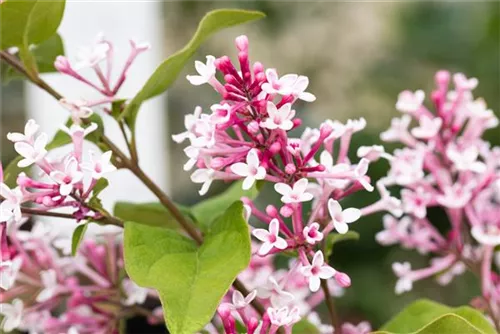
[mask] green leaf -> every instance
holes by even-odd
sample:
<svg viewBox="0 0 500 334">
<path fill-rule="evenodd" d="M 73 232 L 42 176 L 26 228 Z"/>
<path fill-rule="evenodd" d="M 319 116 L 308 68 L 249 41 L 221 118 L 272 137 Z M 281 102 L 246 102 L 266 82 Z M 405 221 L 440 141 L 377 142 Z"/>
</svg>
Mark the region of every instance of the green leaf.
<svg viewBox="0 0 500 334">
<path fill-rule="evenodd" d="M 236 201 L 240 200 L 243 197 L 247 197 L 254 200 L 258 195 L 259 192 L 255 186 L 248 190 L 243 190 L 241 181 L 232 184 L 227 190 L 220 194 L 209 198 L 195 205 L 191 208 L 191 212 L 198 223 L 201 230 L 205 233 L 210 230 L 211 223 Z"/>
<path fill-rule="evenodd" d="M 338 242 L 352 240 L 359 240 L 360 236 L 358 232 L 352 231 L 348 231 L 347 233 L 343 234 L 336 233 L 332 233 L 328 234 L 328 235 L 325 242 L 326 242 L 326 249 L 325 254 L 328 259 L 331 255 L 333 250 L 333 246 Z"/>
<path fill-rule="evenodd" d="M 71 245 L 72 256 L 76 256 L 79 246 L 83 238 L 88 226 L 88 224 L 82 224 L 77 226 L 73 233 L 72 238 L 72 247 Z"/>
<path fill-rule="evenodd" d="M 17 163 L 23 159 L 21 156 L 18 156 L 8 164 L 6 168 L 4 170 L 4 178 L 3 182 L 10 188 L 15 188 L 17 185 L 17 177 L 21 172 L 25 172 L 29 170 L 31 168 L 29 167 L 23 168 L 17 167 Z"/>
<path fill-rule="evenodd" d="M 179 224 L 166 208 L 160 203 L 155 202 L 151 203 L 139 203 L 117 202 L 114 207 L 114 215 L 125 221 L 131 221 L 151 226 L 175 229 L 179 228 Z M 189 209 L 179 205 L 176 206 L 187 216 L 189 216 Z"/>
<path fill-rule="evenodd" d="M 304 333 L 311 334 L 320 334 L 320 332 L 318 328 L 307 320 L 303 319 L 295 324 L 292 329 L 292 334 L 306 334 Z"/>
<path fill-rule="evenodd" d="M 84 124 L 80 125 L 84 128 L 87 128 L 92 123 L 96 123 L 98 128 L 85 137 L 85 140 L 95 143 L 97 146 L 101 141 L 101 139 L 104 134 L 104 125 L 102 119 L 98 114 L 94 112 L 88 119 L 90 123 L 86 125 Z M 51 142 L 47 143 L 47 149 L 49 150 L 69 144 L 72 142 L 71 137 L 65 132 L 59 129 L 54 136 Z M 71 118 L 68 119 L 64 125 L 69 128 L 73 123 Z"/>
<path fill-rule="evenodd" d="M 201 21 L 194 35 L 188 44 L 184 48 L 167 58 L 155 71 L 142 88 L 130 102 L 122 114 L 122 117 L 126 117 L 130 129 L 134 132 L 137 115 L 140 107 L 143 102 L 166 91 L 173 83 L 187 62 L 206 39 L 217 31 L 258 19 L 262 18 L 266 15 L 257 11 L 252 11 L 229 9 L 219 9 L 207 13 Z"/>
<path fill-rule="evenodd" d="M 54 0 L 50 1 L 38 0 L 22 1 L 8 0 L 0 5 L 0 15 L 1 19 L 0 26 L 0 44 L 2 49 L 14 46 L 23 46 L 27 47 L 32 44 L 38 44 L 50 38 L 57 30 L 62 19 L 65 5 L 65 1 L 61 0 Z"/>
<path fill-rule="evenodd" d="M 452 308 L 426 299 L 422 299 L 411 304 L 381 328 L 381 330 L 390 333 L 432 333 L 428 331 L 422 331 L 425 327 L 429 328 L 439 328 L 439 326 L 444 326 L 441 328 L 454 328 L 455 324 L 469 323 L 469 327 L 474 327 L 469 331 L 459 331 L 454 333 L 477 333 L 492 334 L 496 333 L 492 326 L 480 312 L 467 306 L 463 306 L 458 308 Z M 445 319 L 446 321 L 441 320 L 431 326 L 431 324 L 440 319 Z M 446 315 L 451 315 L 454 317 L 442 317 Z M 439 331 L 435 333 L 443 333 Z"/>
<path fill-rule="evenodd" d="M 147 226 L 131 222 L 125 222 L 124 248 L 125 266 L 128 274 L 137 284 L 158 290 L 163 307 L 169 332 L 173 334 L 188 334 L 195 333 L 206 325 L 213 316 L 220 301 L 227 291 L 238 274 L 249 265 L 250 257 L 250 239 L 248 226 L 243 216 L 243 206 L 241 202 L 236 202 L 214 223 L 210 232 L 206 235 L 204 243 L 198 248 L 194 241 L 173 230 Z"/>
</svg>

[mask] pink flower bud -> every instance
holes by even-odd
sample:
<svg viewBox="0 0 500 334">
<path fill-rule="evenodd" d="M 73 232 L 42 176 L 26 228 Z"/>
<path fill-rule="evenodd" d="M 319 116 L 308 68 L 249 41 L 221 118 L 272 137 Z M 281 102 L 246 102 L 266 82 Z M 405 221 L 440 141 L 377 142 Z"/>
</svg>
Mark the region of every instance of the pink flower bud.
<svg viewBox="0 0 500 334">
<path fill-rule="evenodd" d="M 54 66 L 59 72 L 67 74 L 71 74 L 74 73 L 74 70 L 72 69 L 68 59 L 64 56 L 57 56 L 57 57 L 54 63 Z"/>
<path fill-rule="evenodd" d="M 259 62 L 255 62 L 253 66 L 253 70 L 256 77 L 258 76 L 256 75 L 261 73 L 264 74 L 264 68 L 263 64 Z M 265 74 L 264 77 L 265 79 Z"/>
<path fill-rule="evenodd" d="M 272 205 L 268 205 L 266 208 L 266 213 L 271 217 L 277 217 L 278 215 L 278 211 L 276 207 Z"/>
<path fill-rule="evenodd" d="M 302 120 L 298 118 L 296 118 L 292 120 L 293 124 L 293 128 L 295 128 L 301 126 L 302 122 Z"/>
<path fill-rule="evenodd" d="M 246 325 L 247 326 L 247 330 L 248 334 L 253 334 L 257 328 L 259 324 L 259 320 L 253 317 L 249 319 Z"/>
<path fill-rule="evenodd" d="M 285 166 L 285 173 L 289 174 L 290 175 L 294 174 L 296 172 L 296 168 L 294 164 L 290 163 Z"/>
<path fill-rule="evenodd" d="M 287 217 L 291 217 L 294 211 L 292 207 L 289 205 L 284 205 L 280 210 L 280 214 L 284 217 L 289 218 Z"/>
<path fill-rule="evenodd" d="M 447 85 L 449 82 L 450 78 L 450 74 L 448 71 L 444 70 L 441 70 L 437 72 L 435 76 L 435 80 L 438 85 Z"/>
<path fill-rule="evenodd" d="M 248 47 L 249 43 L 247 36 L 243 35 L 239 36 L 235 39 L 236 45 L 237 49 L 244 52 L 248 51 Z"/>
<path fill-rule="evenodd" d="M 325 123 L 322 124 L 320 128 L 320 136 L 321 138 L 325 138 L 329 136 L 332 133 L 333 129 L 331 125 L 325 122 Z"/>
<path fill-rule="evenodd" d="M 260 127 L 257 121 L 252 121 L 248 124 L 247 128 L 250 133 L 254 134 L 259 132 L 260 128 Z"/>
<path fill-rule="evenodd" d="M 210 163 L 210 167 L 217 170 L 221 169 L 226 163 L 225 164 L 225 159 L 218 157 L 213 159 L 212 159 Z"/>
<path fill-rule="evenodd" d="M 278 142 L 274 142 L 269 148 L 270 152 L 273 154 L 274 154 L 278 153 L 281 149 L 281 144 Z"/>
<path fill-rule="evenodd" d="M 334 277 L 336 281 L 341 287 L 346 288 L 350 286 L 351 285 L 351 281 L 350 277 L 346 274 L 341 272 L 337 272 Z"/>
</svg>

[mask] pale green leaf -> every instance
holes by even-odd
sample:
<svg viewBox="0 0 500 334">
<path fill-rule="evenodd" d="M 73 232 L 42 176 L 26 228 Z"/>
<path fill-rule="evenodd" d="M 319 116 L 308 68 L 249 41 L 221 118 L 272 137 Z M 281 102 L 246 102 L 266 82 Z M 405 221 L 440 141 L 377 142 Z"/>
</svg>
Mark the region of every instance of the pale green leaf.
<svg viewBox="0 0 500 334">
<path fill-rule="evenodd" d="M 124 249 L 126 270 L 132 279 L 139 285 L 156 289 L 160 295 L 169 332 L 173 334 L 192 334 L 203 328 L 213 316 L 220 301 L 227 291 L 238 274 L 249 265 L 250 257 L 250 239 L 248 226 L 243 216 L 243 206 L 241 202 L 236 202 L 213 225 L 211 231 L 205 237 L 204 243 L 198 248 L 195 242 L 173 230 L 147 226 L 131 222 L 125 223 Z"/>
<path fill-rule="evenodd" d="M 72 243 L 71 248 L 72 256 L 76 256 L 79 246 L 83 238 L 88 226 L 88 224 L 82 224 L 77 226 L 73 233 L 72 238 Z"/>
</svg>

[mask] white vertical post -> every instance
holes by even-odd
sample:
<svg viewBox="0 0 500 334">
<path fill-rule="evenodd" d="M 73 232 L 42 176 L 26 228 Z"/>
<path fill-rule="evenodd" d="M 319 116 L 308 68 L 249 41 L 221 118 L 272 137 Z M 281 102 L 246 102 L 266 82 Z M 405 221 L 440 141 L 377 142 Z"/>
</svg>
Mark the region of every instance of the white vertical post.
<svg viewBox="0 0 500 334">
<path fill-rule="evenodd" d="M 126 81 L 120 92 L 121 97 L 131 98 L 142 86 L 162 59 L 163 29 L 161 22 L 162 16 L 162 3 L 155 1 L 134 2 L 78 1 L 68 0 L 63 20 L 59 30 L 64 42 L 66 54 L 73 61 L 78 48 L 93 42 L 98 33 L 102 32 L 106 38 L 114 43 L 114 77 L 118 76 L 120 70 L 130 52 L 129 39 L 131 38 L 137 41 L 147 41 L 152 45 L 151 49 L 141 54 L 131 68 Z M 137 121 L 137 142 L 140 165 L 153 180 L 162 188 L 166 190 L 168 173 L 166 161 L 166 104 L 163 96 L 144 103 Z M 41 129 L 48 133 L 49 137 L 57 131 L 59 125 L 64 123 L 70 114 L 61 107 L 55 99 L 31 84 L 26 85 L 26 106 L 28 117 L 33 118 L 41 125 Z M 135 201 L 150 201 L 155 199 L 154 195 L 128 171 L 120 170 L 109 176 L 110 186 L 103 194 L 103 202 L 106 208 L 110 209 L 116 200 Z M 76 80 L 64 75 L 56 74 L 46 74 L 43 78 L 67 99 L 98 99 L 99 94 Z M 126 147 L 118 127 L 110 117 L 103 116 L 106 135 L 115 140 L 119 147 L 126 152 Z"/>
</svg>

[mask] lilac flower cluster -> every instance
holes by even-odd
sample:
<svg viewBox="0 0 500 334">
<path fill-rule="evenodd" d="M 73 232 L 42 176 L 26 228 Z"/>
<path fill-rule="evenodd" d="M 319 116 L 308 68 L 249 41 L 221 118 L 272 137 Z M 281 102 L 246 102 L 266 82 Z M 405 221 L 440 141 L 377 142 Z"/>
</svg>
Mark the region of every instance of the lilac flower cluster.
<svg viewBox="0 0 500 334">
<path fill-rule="evenodd" d="M 270 181 L 281 198 L 281 207 L 269 205 L 262 211 L 248 198 L 242 199 L 249 214 L 265 224 L 266 228 L 252 228 L 252 234 L 260 242 L 252 257 L 254 262 L 264 261 L 278 253 L 296 251 L 298 256 L 286 272 L 271 270 L 268 265 L 262 283 L 256 284 L 259 288 L 246 297 L 234 292 L 232 296 L 233 303 L 222 303 L 218 310 L 227 333 L 235 333 L 235 316 L 242 320 L 249 333 L 274 333 L 282 326 L 287 332 L 325 296 L 320 291 L 321 280 L 335 279 L 324 283 L 347 288 L 351 283 L 349 276 L 329 266 L 321 249 L 321 242 L 334 230 L 343 234 L 348 231 L 348 225 L 360 219 L 361 211 L 354 208 L 342 208 L 339 201 L 360 190 L 374 190 L 366 173 L 373 153 L 369 148 L 357 163 L 352 163 L 347 156 L 352 135 L 366 127 L 365 119 L 349 120 L 345 124 L 330 120 L 323 122 L 318 129 L 306 128 L 300 138 L 289 137 L 290 131 L 298 128 L 302 122 L 293 108 L 297 101 L 314 102 L 315 96 L 306 91 L 309 81 L 307 77 L 294 74 L 279 76 L 275 69 L 265 69 L 261 63 L 250 64 L 247 36 L 240 36 L 235 40 L 238 51 L 239 72 L 227 56 L 216 58 L 208 55 L 206 63 L 197 61 L 195 65 L 198 75 L 186 76 L 193 85 L 209 84 L 220 94 L 221 100 L 210 107 L 211 113 L 205 114 L 199 106 L 185 120 L 186 131 L 172 137 L 178 144 L 187 140 L 189 144 L 184 151 L 189 160 L 184 166 L 185 171 L 195 169 L 191 176 L 193 182 L 202 184 L 200 195 L 206 194 L 213 180 L 243 180 L 242 189 L 250 189 L 258 181 Z M 254 297 L 268 307 L 260 323 L 246 307 Z M 304 204 L 312 201 L 312 212 L 308 215 Z M 251 275 L 261 277 L 260 269 L 250 269 Z M 222 82 L 216 78 L 217 71 L 221 74 Z"/>
<path fill-rule="evenodd" d="M 482 98 L 474 99 L 472 92 L 479 82 L 474 78 L 466 78 L 461 72 L 453 75 L 446 71 L 440 71 L 435 76 L 436 88 L 430 95 L 431 110 L 424 105 L 425 94 L 422 90 L 404 91 L 399 95 L 396 107 L 403 115 L 392 120 L 390 129 L 381 134 L 381 139 L 387 142 L 400 142 L 405 146 L 394 151 L 393 155 L 384 154 L 391 166 L 387 175 L 377 183 L 382 195 L 382 200 L 367 208 L 362 209 L 363 215 L 373 212 L 388 204 L 380 205 L 389 194 L 385 187 L 400 186 L 401 201 L 392 198 L 391 215 L 384 216 L 384 229 L 375 236 L 380 244 L 387 245 L 400 244 L 403 248 L 414 249 L 423 254 L 431 253 L 433 257 L 428 268 L 412 270 L 409 262 L 393 263 L 393 269 L 399 279 L 395 289 L 398 294 L 411 290 L 414 282 L 435 275 L 440 284 L 448 284 L 453 278 L 469 269 L 478 274 L 481 279 L 483 304 L 488 305 L 490 315 L 497 323 L 500 318 L 500 281 L 497 273 L 499 262 L 494 260 L 498 255 L 494 248 L 500 244 L 500 147 L 493 147 L 481 138 L 485 131 L 498 127 L 499 121 Z M 445 234 L 441 233 L 428 218 L 428 208 L 439 208 L 446 213 L 449 223 Z M 409 130 L 412 119 L 417 124 Z M 449 87 L 452 80 L 454 87 Z"/>
</svg>

